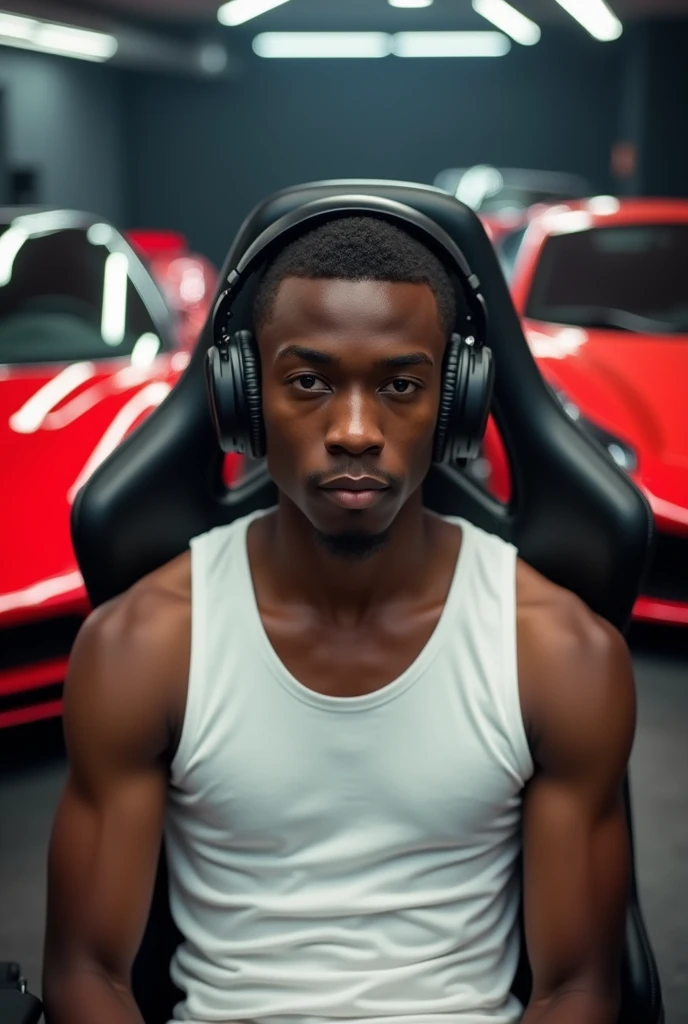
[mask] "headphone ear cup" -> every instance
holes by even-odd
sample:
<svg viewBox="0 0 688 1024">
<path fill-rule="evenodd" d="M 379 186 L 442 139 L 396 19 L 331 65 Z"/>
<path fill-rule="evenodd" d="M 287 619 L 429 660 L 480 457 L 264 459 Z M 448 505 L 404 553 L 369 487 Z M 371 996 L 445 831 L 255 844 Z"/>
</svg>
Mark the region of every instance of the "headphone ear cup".
<svg viewBox="0 0 688 1024">
<path fill-rule="evenodd" d="M 475 458 L 479 454 L 486 427 L 493 394 L 494 376 L 492 353 L 490 349 L 468 344 L 463 338 L 455 334 L 450 341 L 445 359 L 444 376 L 437 423 L 435 447 L 435 463 L 448 463 Z"/>
<path fill-rule="evenodd" d="M 211 347 L 206 354 L 205 371 L 207 395 L 211 416 L 220 448 L 226 453 L 240 451 L 240 440 L 237 434 L 237 427 L 242 418 L 241 409 L 241 392 L 236 388 L 240 372 L 236 364 L 238 357 L 228 342 L 222 348 L 215 346 Z"/>
<path fill-rule="evenodd" d="M 461 354 L 462 338 L 457 334 L 453 334 L 449 341 L 445 355 L 435 438 L 434 460 L 437 464 L 449 461 L 448 448 L 450 437 L 460 373 L 466 367 L 462 365 Z"/>
<path fill-rule="evenodd" d="M 266 451 L 264 422 L 262 408 L 261 371 L 255 340 L 252 332 L 245 330 L 237 333 L 233 339 L 240 350 L 243 367 L 243 386 L 246 408 L 245 436 L 248 443 L 245 453 L 256 459 L 264 458 Z"/>
<path fill-rule="evenodd" d="M 226 453 L 236 452 L 256 458 L 262 458 L 264 454 L 264 436 L 259 368 L 251 332 L 243 331 L 237 333 L 223 345 L 215 345 L 208 350 L 205 366 L 207 392 L 211 416 L 221 449 Z"/>
<path fill-rule="evenodd" d="M 494 391 L 494 363 L 492 349 L 486 348 L 468 348 L 466 353 L 469 363 L 465 401 L 462 417 L 462 428 L 461 451 L 453 455 L 454 459 L 473 459 L 479 456 L 486 429 Z"/>
</svg>

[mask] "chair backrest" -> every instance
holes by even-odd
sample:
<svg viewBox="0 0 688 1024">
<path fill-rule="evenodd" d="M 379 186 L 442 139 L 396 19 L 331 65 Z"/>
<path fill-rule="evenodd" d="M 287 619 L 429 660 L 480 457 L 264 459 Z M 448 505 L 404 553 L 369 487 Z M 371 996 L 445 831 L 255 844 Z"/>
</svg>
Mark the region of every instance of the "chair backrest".
<svg viewBox="0 0 688 1024">
<path fill-rule="evenodd" d="M 489 343 L 495 354 L 497 377 L 493 411 L 508 453 L 513 481 L 513 500 L 504 507 L 477 485 L 458 467 L 434 467 L 425 484 L 425 502 L 440 513 L 459 514 L 518 545 L 522 557 L 547 577 L 581 596 L 594 610 L 622 629 L 626 627 L 645 569 L 651 535 L 651 514 L 641 493 L 596 444 L 587 438 L 564 413 L 541 377 L 528 348 L 494 250 L 475 214 L 442 191 L 418 185 L 378 181 L 319 182 L 279 192 L 257 207 L 242 226 L 226 261 L 223 280 L 257 235 L 280 217 L 311 199 L 346 194 L 372 194 L 396 199 L 420 210 L 441 225 L 458 244 L 481 281 L 489 312 Z M 221 461 L 206 402 L 203 363 L 205 350 L 212 342 L 212 325 L 208 323 L 184 377 L 157 411 L 102 465 L 78 496 L 73 513 L 73 539 L 90 598 L 97 606 L 186 549 L 192 537 L 275 501 L 274 485 L 261 471 L 230 492 L 221 486 Z M 170 1006 L 161 1006 L 170 955 L 180 935 L 171 929 L 163 864 L 147 939 L 137 966 L 134 985 L 148 1024 L 168 1021 Z M 639 910 L 634 880 L 628 919 L 624 980 L 624 1024 L 657 1024 L 661 1017 L 661 999 L 656 969 Z M 525 1001 L 529 994 L 530 974 L 525 953 L 514 987 Z M 253 287 L 243 291 L 241 302 L 251 302 Z"/>
</svg>

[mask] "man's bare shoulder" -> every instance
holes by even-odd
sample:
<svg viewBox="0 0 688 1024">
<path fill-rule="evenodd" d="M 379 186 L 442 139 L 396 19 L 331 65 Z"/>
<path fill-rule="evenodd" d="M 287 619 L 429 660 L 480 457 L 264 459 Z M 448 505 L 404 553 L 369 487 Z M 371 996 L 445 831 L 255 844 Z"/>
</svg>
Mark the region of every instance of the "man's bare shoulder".
<svg viewBox="0 0 688 1024">
<path fill-rule="evenodd" d="M 127 591 L 94 611 L 84 623 L 73 649 L 65 689 L 65 721 L 67 734 L 79 734 L 87 730 L 128 737 L 133 745 L 156 745 L 161 755 L 173 740 L 184 707 L 189 668 L 191 633 L 191 555 L 187 552 L 139 581 Z"/>
<path fill-rule="evenodd" d="M 131 588 L 94 611 L 89 617 L 82 630 L 102 643 L 133 645 L 147 647 L 165 638 L 165 634 L 177 624 L 179 617 L 190 616 L 191 598 L 191 571 L 190 552 L 187 551 L 135 583 Z"/>
<path fill-rule="evenodd" d="M 625 757 L 630 750 L 635 728 L 635 691 L 630 653 L 623 637 L 611 624 L 597 615 L 576 595 L 552 583 L 520 560 L 517 575 L 517 614 L 519 682 L 524 713 L 531 743 L 537 760 L 550 762 L 565 758 L 568 751 L 574 758 L 583 757 L 586 750 L 591 757 L 597 748 L 606 748 L 612 756 Z"/>
</svg>

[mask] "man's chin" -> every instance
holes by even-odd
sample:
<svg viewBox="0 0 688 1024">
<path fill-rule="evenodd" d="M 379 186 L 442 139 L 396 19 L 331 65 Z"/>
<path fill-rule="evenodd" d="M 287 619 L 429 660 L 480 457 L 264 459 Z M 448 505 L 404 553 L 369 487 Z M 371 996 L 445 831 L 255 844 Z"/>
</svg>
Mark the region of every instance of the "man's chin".
<svg viewBox="0 0 688 1024">
<path fill-rule="evenodd" d="M 389 530 L 379 533 L 347 532 L 327 533 L 317 530 L 316 534 L 320 543 L 332 556 L 349 561 L 363 561 L 372 557 L 386 546 L 389 539 Z"/>
</svg>

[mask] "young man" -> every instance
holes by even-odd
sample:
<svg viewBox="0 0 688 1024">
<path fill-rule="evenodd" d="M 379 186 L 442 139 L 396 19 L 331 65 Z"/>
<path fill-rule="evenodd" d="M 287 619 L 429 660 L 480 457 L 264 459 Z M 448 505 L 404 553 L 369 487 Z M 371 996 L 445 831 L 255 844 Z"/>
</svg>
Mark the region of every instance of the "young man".
<svg viewBox="0 0 688 1024">
<path fill-rule="evenodd" d="M 147 920 L 161 837 L 165 833 L 173 914 L 185 939 L 173 962 L 171 975 L 187 997 L 175 1017 L 198 1024 L 293 1024 L 342 1020 L 376 1024 L 615 1024 L 630 858 L 621 791 L 635 727 L 634 687 L 628 653 L 620 636 L 579 602 L 519 561 L 514 548 L 463 521 L 442 519 L 422 508 L 421 486 L 431 464 L 445 349 L 459 300 L 441 260 L 401 229 L 375 217 L 343 216 L 292 241 L 265 271 L 255 309 L 269 469 L 279 489 L 279 507 L 196 538 L 189 551 L 92 615 L 75 645 L 67 684 L 65 722 L 71 769 L 52 837 L 44 991 L 49 1024 L 133 1024 L 141 1021 L 130 987 L 130 972 Z M 535 985 L 528 1008 L 509 994 L 518 960 L 520 897 Z"/>
</svg>

